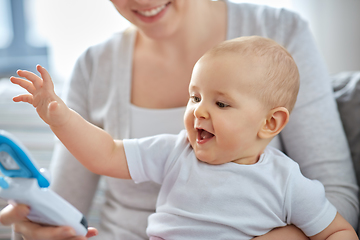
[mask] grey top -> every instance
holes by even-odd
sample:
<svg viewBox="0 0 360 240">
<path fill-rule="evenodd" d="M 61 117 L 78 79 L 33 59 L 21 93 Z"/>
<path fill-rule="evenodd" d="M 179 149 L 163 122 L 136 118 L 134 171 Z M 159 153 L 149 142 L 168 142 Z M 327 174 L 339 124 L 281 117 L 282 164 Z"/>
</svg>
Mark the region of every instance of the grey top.
<svg viewBox="0 0 360 240">
<path fill-rule="evenodd" d="M 317 179 L 324 184 L 328 198 L 337 208 L 340 213 L 355 227 L 357 223 L 358 210 L 357 187 L 349 150 L 336 106 L 328 74 L 306 23 L 297 15 L 287 10 L 247 4 L 239 4 L 228 2 L 228 39 L 249 35 L 259 35 L 273 39 L 287 48 L 294 58 L 300 71 L 301 85 L 297 103 L 291 115 L 289 123 L 277 139 L 271 144 L 281 149 L 299 164 L 303 174 L 310 179 Z M 78 112 L 89 121 L 103 128 L 115 138 L 128 138 L 130 126 L 129 115 L 131 86 L 132 58 L 136 29 L 131 27 L 125 31 L 116 34 L 106 42 L 89 48 L 78 60 L 67 88 L 65 98 L 68 106 Z M 152 183 L 135 184 L 130 180 L 121 180 L 106 177 L 105 202 L 101 208 L 101 224 L 98 237 L 93 239 L 146 239 L 147 216 L 154 211 L 159 185 Z M 69 154 L 63 146 L 57 143 L 52 164 L 52 188 L 83 212 L 88 213 L 98 185 L 99 177 L 89 172 Z"/>
</svg>

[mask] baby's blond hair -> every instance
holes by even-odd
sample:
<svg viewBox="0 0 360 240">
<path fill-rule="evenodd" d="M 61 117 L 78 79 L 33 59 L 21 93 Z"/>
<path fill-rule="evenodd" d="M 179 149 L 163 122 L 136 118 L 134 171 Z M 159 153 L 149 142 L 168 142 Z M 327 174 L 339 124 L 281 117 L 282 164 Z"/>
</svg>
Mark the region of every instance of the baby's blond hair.
<svg viewBox="0 0 360 240">
<path fill-rule="evenodd" d="M 252 89 L 249 89 L 250 93 L 260 97 L 259 98 L 271 108 L 280 107 L 286 107 L 290 113 L 291 112 L 296 102 L 300 82 L 298 69 L 294 60 L 287 50 L 273 40 L 257 36 L 253 36 L 249 37 L 242 37 L 226 41 L 211 49 L 207 54 L 215 56 L 219 54 L 230 53 L 240 54 L 241 57 L 248 56 L 256 57 L 256 60 L 265 65 L 266 75 L 263 79 L 252 84 Z"/>
</svg>

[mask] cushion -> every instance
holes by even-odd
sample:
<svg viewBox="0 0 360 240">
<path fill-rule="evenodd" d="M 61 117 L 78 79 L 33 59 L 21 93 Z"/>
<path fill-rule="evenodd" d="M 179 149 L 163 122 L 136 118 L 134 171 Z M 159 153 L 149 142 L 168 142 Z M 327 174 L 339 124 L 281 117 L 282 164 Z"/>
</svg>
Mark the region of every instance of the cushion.
<svg viewBox="0 0 360 240">
<path fill-rule="evenodd" d="M 335 96 L 343 125 L 348 141 L 350 148 L 352 157 L 354 164 L 355 170 L 358 177 L 358 184 L 360 181 L 360 72 L 343 72 L 333 76 L 332 81 Z"/>
<path fill-rule="evenodd" d="M 356 72 L 342 72 L 333 76 L 332 79 L 332 84 L 340 115 L 344 129 L 346 134 L 350 149 L 358 184 L 360 187 L 360 71 Z M 359 232 L 360 230 L 360 224 L 359 226 Z"/>
</svg>

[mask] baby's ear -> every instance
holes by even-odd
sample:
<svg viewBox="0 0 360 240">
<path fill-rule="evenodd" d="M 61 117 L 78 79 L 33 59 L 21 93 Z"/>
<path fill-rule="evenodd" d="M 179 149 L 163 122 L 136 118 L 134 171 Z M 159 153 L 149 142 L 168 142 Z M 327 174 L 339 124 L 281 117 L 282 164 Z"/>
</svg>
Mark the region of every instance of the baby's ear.
<svg viewBox="0 0 360 240">
<path fill-rule="evenodd" d="M 258 137 L 265 139 L 271 138 L 275 136 L 280 133 L 280 132 L 285 126 L 289 120 L 289 111 L 284 107 L 278 107 L 269 111 L 267 117 L 264 121 L 258 133 Z"/>
</svg>

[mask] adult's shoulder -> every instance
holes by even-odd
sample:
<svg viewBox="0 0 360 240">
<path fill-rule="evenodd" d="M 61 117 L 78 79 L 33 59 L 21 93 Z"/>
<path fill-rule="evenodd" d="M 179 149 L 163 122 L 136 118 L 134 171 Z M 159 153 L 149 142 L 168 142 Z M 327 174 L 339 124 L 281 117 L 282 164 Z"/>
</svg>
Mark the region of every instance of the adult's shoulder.
<svg viewBox="0 0 360 240">
<path fill-rule="evenodd" d="M 110 113 L 119 108 L 119 101 L 126 105 L 129 101 L 131 74 L 132 55 L 134 38 L 136 30 L 131 27 L 121 32 L 113 34 L 110 38 L 103 42 L 89 47 L 78 59 L 75 65 L 70 78 L 65 87 L 65 97 L 68 103 L 79 112 L 81 108 L 76 108 L 75 105 L 82 105 L 82 109 L 109 109 Z M 104 112 L 101 111 L 101 117 L 103 117 Z"/>
<path fill-rule="evenodd" d="M 124 30 L 119 32 L 114 33 L 113 35 L 104 41 L 95 45 L 91 46 L 85 50 L 82 54 L 79 59 L 81 61 L 86 61 L 87 63 L 92 62 L 96 63 L 100 62 L 102 63 L 117 60 L 116 58 L 121 58 L 130 49 L 132 49 L 133 44 L 136 31 L 134 27 L 130 26 Z"/>
<path fill-rule="evenodd" d="M 135 27 L 129 27 L 123 31 L 113 34 L 110 38 L 105 41 L 92 46 L 83 52 L 79 57 L 74 67 L 70 80 L 71 84 L 75 84 L 82 88 L 88 88 L 89 84 L 93 83 L 93 90 L 99 91 L 101 87 L 106 92 L 112 91 L 114 87 L 112 83 L 120 78 L 125 79 L 122 83 L 127 84 L 130 80 L 129 74 L 131 73 L 131 69 L 133 48 L 136 31 Z M 127 90 L 129 86 L 122 86 L 122 89 Z"/>
<path fill-rule="evenodd" d="M 297 13 L 285 8 L 276 8 L 264 5 L 245 3 L 236 3 L 227 1 L 228 9 L 229 38 L 233 38 L 241 36 L 256 35 L 271 38 L 282 44 L 286 44 L 285 39 L 301 29 L 307 29 L 309 24 Z"/>
</svg>

